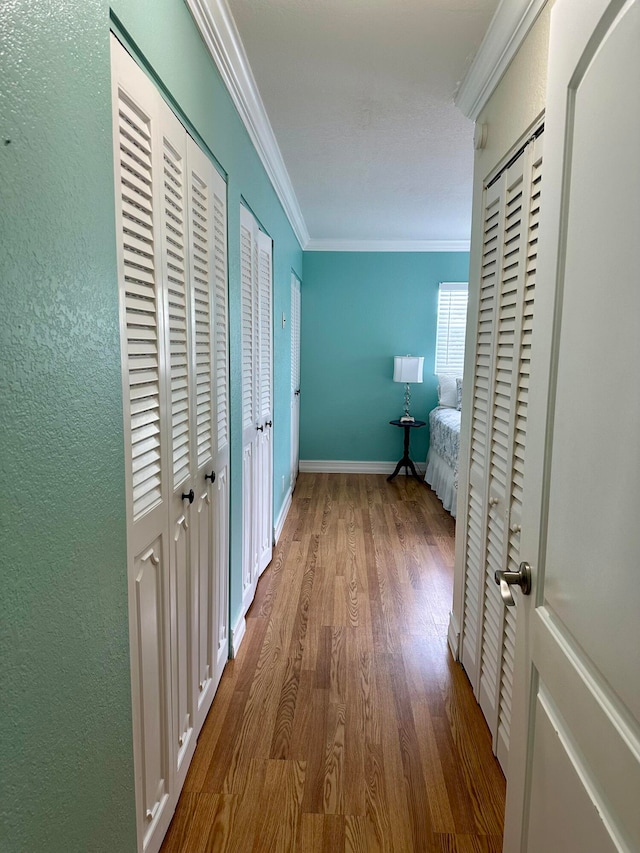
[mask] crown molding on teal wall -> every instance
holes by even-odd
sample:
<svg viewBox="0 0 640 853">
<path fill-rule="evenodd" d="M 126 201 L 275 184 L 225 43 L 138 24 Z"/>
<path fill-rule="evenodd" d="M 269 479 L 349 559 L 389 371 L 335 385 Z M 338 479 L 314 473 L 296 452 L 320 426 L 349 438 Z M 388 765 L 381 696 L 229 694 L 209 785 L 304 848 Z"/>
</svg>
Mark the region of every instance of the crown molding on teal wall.
<svg viewBox="0 0 640 853">
<path fill-rule="evenodd" d="M 215 63 L 234 104 L 277 194 L 300 244 L 304 248 L 309 240 L 309 234 L 291 182 L 238 32 L 225 0 L 184 0 Z"/>
<path fill-rule="evenodd" d="M 470 240 L 424 240 L 420 241 L 412 240 L 403 241 L 399 240 L 380 241 L 376 240 L 330 240 L 310 239 L 304 251 L 332 252 L 470 252 Z"/>
<path fill-rule="evenodd" d="M 508 66 L 518 51 L 538 16 L 546 4 L 548 0 L 501 0 L 481 45 L 461 85 L 455 98 L 456 105 L 464 115 L 475 121 L 495 90 Z"/>
</svg>

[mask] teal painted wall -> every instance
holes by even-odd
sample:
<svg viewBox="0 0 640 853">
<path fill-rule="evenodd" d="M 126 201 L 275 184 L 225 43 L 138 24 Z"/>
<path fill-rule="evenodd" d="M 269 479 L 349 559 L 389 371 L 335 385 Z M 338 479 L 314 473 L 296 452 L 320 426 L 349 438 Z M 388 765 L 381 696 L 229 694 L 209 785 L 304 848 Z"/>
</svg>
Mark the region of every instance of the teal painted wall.
<svg viewBox="0 0 640 853">
<path fill-rule="evenodd" d="M 427 412 L 437 404 L 437 381 L 434 372 L 438 287 L 439 281 L 467 281 L 469 253 L 304 253 L 301 320 L 301 388 L 300 459 L 309 460 L 397 461 L 402 454 L 402 432 L 387 423 L 403 414 L 404 386 L 393 382 L 393 356 L 408 354 L 425 356 L 423 384 L 412 385 L 411 412 L 418 419 L 426 420 Z M 425 461 L 428 444 L 428 426 L 412 432 L 411 453 L 414 461 Z"/>
<path fill-rule="evenodd" d="M 292 268 L 300 275 L 302 264 L 302 251 L 254 148 L 185 5 L 178 0 L 113 0 L 110 6 L 129 37 L 181 111 L 195 128 L 228 175 L 228 238 L 230 314 L 231 388 L 231 553 L 230 614 L 232 628 L 241 612 L 242 495 L 241 489 L 240 280 L 239 220 L 241 199 L 245 200 L 261 224 L 274 241 L 274 436 L 274 520 L 278 516 L 285 497 L 279 486 L 283 475 L 289 484 L 290 453 L 290 326 L 282 327 L 281 316 L 290 314 L 290 278 Z"/>
<path fill-rule="evenodd" d="M 128 853 L 136 850 L 127 605 L 123 442 L 111 128 L 108 9 L 103 0 L 51 3 L 11 0 L 2 7 L 0 159 L 1 187 L 0 221 L 2 313 L 0 339 L 0 543 L 1 553 L 0 722 L 0 849 L 5 853 L 96 853 Z"/>
<path fill-rule="evenodd" d="M 2 180 L 0 280 L 3 305 L 0 378 L 2 597 L 0 748 L 2 771 L 0 848 L 3 852 L 128 853 L 135 850 L 135 830 L 127 605 L 123 442 L 111 134 L 108 3 L 101 0 L 65 0 L 54 7 L 39 0 L 9 0 L 3 7 L 1 134 Z M 239 210 L 242 196 L 274 240 L 274 483 L 289 478 L 289 418 L 290 330 L 278 322 L 283 312 L 289 317 L 291 268 L 301 273 L 302 253 L 279 202 L 182 0 L 113 0 L 113 11 L 145 60 L 228 173 L 232 400 L 231 625 L 241 608 L 241 518 Z M 274 517 L 279 513 L 284 496 L 275 488 Z"/>
</svg>

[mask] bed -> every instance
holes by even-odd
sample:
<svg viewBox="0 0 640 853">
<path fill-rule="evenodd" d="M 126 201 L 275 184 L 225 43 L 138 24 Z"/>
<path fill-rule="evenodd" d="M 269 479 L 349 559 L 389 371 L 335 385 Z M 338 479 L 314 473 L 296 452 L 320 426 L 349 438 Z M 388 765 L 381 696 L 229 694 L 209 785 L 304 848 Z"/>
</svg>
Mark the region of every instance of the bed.
<svg viewBox="0 0 640 853">
<path fill-rule="evenodd" d="M 455 519 L 456 513 L 459 445 L 461 414 L 459 409 L 461 396 L 461 382 L 458 382 L 454 399 L 448 399 L 442 383 L 439 389 L 440 393 L 439 398 L 441 404 L 429 412 L 430 443 L 426 461 L 425 480 L 435 492 L 445 508 Z M 455 400 L 455 405 L 442 405 L 443 402 L 451 402 Z"/>
</svg>

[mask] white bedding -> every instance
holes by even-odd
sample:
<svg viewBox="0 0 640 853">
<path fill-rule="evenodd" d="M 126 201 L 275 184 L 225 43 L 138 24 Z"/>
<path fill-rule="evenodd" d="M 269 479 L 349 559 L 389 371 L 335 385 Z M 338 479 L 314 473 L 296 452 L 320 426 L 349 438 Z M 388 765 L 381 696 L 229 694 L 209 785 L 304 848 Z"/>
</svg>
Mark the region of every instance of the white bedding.
<svg viewBox="0 0 640 853">
<path fill-rule="evenodd" d="M 459 441 L 461 412 L 454 408 L 439 406 L 429 413 L 430 441 L 429 451 L 427 455 L 425 479 L 441 500 L 445 509 L 455 518 L 456 514 Z"/>
</svg>

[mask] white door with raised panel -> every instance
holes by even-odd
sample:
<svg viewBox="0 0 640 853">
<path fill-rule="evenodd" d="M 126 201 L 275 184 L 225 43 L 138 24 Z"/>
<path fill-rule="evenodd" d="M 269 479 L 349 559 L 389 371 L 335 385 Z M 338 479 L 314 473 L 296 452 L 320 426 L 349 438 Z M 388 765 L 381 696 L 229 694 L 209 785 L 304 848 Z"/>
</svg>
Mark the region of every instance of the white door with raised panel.
<svg viewBox="0 0 640 853">
<path fill-rule="evenodd" d="M 258 249 L 258 331 L 259 337 L 257 383 L 258 436 L 257 443 L 257 474 L 258 488 L 257 501 L 258 573 L 262 573 L 271 561 L 273 544 L 273 375 L 272 270 L 272 239 L 260 230 L 257 235 Z"/>
<path fill-rule="evenodd" d="M 301 308 L 301 296 L 300 281 L 296 275 L 292 272 L 291 281 L 291 399 L 290 403 L 291 413 L 291 424 L 290 439 L 291 443 L 290 488 L 294 491 L 299 467 L 299 434 L 300 412 L 300 330 Z"/>
<path fill-rule="evenodd" d="M 528 379 L 536 272 L 542 154 L 542 135 L 535 135 L 511 164 L 486 187 L 483 227 L 483 247 L 471 407 L 471 430 L 466 518 L 464 614 L 460 655 L 492 734 L 494 751 L 506 771 L 507 764 L 513 676 L 513 659 L 517 610 L 506 608 L 494 581 L 495 572 L 518 568 L 521 521 L 522 471 L 526 447 Z"/>
<path fill-rule="evenodd" d="M 242 514 L 243 526 L 242 553 L 242 577 L 243 609 L 245 613 L 253 598 L 258 577 L 259 563 L 257 527 L 257 497 L 258 493 L 257 444 L 258 437 L 257 374 L 259 337 L 257 310 L 258 257 L 255 220 L 247 209 L 241 205 L 240 241 L 241 263 L 241 343 L 242 365 Z"/>
<path fill-rule="evenodd" d="M 273 533 L 272 528 L 273 377 L 272 266 L 272 240 L 260 230 L 257 222 L 249 210 L 242 206 L 240 228 L 242 334 L 241 342 L 242 354 L 243 500 L 243 611 L 247 610 L 253 599 L 259 575 L 271 561 Z"/>
<path fill-rule="evenodd" d="M 167 407 L 165 331 L 161 237 L 157 214 L 162 206 L 161 142 L 157 127 L 156 89 L 112 36 L 113 123 L 118 273 L 120 296 L 120 323 L 123 371 L 124 438 L 127 459 L 126 478 L 128 576 L 134 748 L 139 850 L 157 851 L 173 814 L 176 770 L 171 689 L 172 681 L 169 498 L 168 434 L 162 419 Z"/>
<path fill-rule="evenodd" d="M 129 460 L 127 480 L 128 543 L 134 743 L 139 849 L 155 853 L 162 842 L 195 748 L 197 736 L 209 708 L 227 658 L 228 492 L 228 399 L 226 225 L 226 185 L 209 160 L 190 137 L 143 72 L 112 37 L 117 231 L 123 364 L 125 436 Z"/>
<path fill-rule="evenodd" d="M 552 10 L 546 124 L 545 205 L 541 228 L 537 321 L 550 332 L 543 348 L 538 338 L 531 364 L 530 422 L 540 426 L 530 432 L 528 452 L 535 462 L 525 479 L 522 525 L 522 554 L 533 567 L 533 594 L 521 599 L 516 652 L 517 675 L 507 793 L 505 848 L 506 853 L 608 853 L 640 850 L 640 587 L 638 580 L 640 493 L 640 289 L 637 282 L 640 265 L 640 162 L 636 143 L 640 137 L 640 0 L 558 0 Z"/>
</svg>

